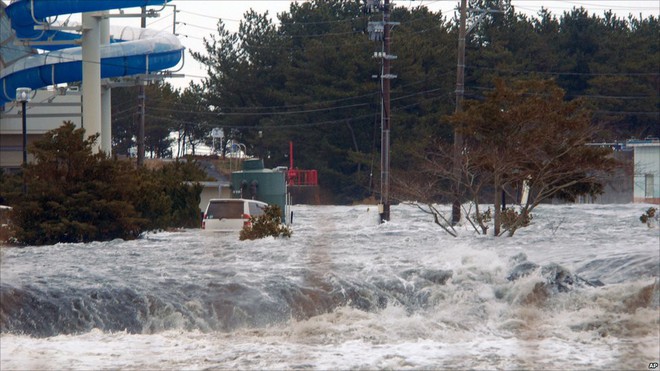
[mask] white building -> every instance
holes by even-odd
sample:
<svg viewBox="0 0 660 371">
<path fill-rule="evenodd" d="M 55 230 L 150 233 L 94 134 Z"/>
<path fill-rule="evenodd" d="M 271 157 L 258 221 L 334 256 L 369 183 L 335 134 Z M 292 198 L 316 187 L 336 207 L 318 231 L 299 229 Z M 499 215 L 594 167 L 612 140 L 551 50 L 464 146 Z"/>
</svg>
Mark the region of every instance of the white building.
<svg viewBox="0 0 660 371">
<path fill-rule="evenodd" d="M 628 141 L 627 146 L 632 147 L 634 151 L 634 202 L 660 204 L 660 140 L 656 139 L 648 139 L 650 140 Z"/>
<path fill-rule="evenodd" d="M 66 121 L 71 121 L 79 128 L 81 124 L 81 96 L 77 91 L 62 89 L 33 91 L 31 99 L 26 105 L 26 120 L 28 149 L 32 142 L 39 139 L 45 133 L 59 127 Z M 22 160 L 22 103 L 11 102 L 4 105 L 4 111 L 0 111 L 0 170 L 11 171 L 21 168 Z M 28 153 L 28 163 L 32 158 Z"/>
</svg>

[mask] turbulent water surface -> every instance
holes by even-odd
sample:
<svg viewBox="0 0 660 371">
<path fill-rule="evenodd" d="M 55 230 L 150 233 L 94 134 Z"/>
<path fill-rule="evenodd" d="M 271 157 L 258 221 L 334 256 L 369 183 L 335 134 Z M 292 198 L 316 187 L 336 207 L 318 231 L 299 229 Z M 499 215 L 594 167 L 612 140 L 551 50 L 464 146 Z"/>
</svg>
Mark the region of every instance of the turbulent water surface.
<svg viewBox="0 0 660 371">
<path fill-rule="evenodd" d="M 2 249 L 0 296 L 0 369 L 230 369 L 427 369 L 450 368 L 503 369 L 647 369 L 659 360 L 660 339 L 659 300 L 660 228 L 649 228 L 637 220 L 648 205 L 607 205 L 542 206 L 534 216 L 533 225 L 510 238 L 478 237 L 465 228 L 458 239 L 449 236 L 433 225 L 429 217 L 409 206 L 393 207 L 391 223 L 378 224 L 374 207 L 296 206 L 293 238 L 239 241 L 237 235 L 204 233 L 199 230 L 145 235 L 139 240 Z"/>
</svg>

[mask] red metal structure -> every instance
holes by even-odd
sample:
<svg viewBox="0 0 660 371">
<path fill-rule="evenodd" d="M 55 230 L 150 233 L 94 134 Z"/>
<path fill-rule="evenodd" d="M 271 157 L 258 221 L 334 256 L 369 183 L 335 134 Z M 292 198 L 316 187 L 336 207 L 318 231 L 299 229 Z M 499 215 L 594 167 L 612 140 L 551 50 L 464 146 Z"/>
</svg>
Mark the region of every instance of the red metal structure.
<svg viewBox="0 0 660 371">
<path fill-rule="evenodd" d="M 288 185 L 293 186 L 318 186 L 318 179 L 317 170 L 306 170 L 290 169 L 288 172 Z"/>
<path fill-rule="evenodd" d="M 290 186 L 318 186 L 318 175 L 317 170 L 306 170 L 294 169 L 293 142 L 290 141 L 290 151 L 289 155 L 290 163 L 289 169 L 287 173 L 287 184 Z"/>
</svg>

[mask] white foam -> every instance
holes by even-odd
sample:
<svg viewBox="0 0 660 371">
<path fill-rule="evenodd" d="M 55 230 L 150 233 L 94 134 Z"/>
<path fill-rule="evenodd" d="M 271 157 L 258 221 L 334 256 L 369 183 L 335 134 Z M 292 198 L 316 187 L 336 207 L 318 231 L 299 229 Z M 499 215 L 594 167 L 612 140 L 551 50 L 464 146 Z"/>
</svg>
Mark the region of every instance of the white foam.
<svg viewBox="0 0 660 371">
<path fill-rule="evenodd" d="M 384 280 L 425 298 L 417 309 L 389 300 L 384 308 L 365 310 L 344 306 L 308 318 L 304 316 L 253 328 L 240 327 L 226 331 L 213 330 L 215 323 L 201 323 L 193 331 L 177 311 L 150 318 L 149 330 L 142 334 L 93 330 L 83 334 L 39 338 L 8 334 L 0 335 L 0 369 L 209 369 L 439 369 L 577 369 L 646 369 L 649 363 L 658 361 L 660 326 L 657 304 L 640 294 L 658 278 L 660 234 L 637 221 L 645 205 L 611 205 L 541 206 L 531 226 L 510 238 L 478 237 L 465 228 L 457 239 L 449 236 L 433 225 L 428 217 L 404 205 L 392 208 L 392 221 L 379 225 L 374 208 L 361 206 L 297 206 L 293 238 L 238 242 L 238 236 L 201 234 L 194 230 L 177 233 L 147 234 L 137 241 L 84 244 L 62 244 L 45 248 L 3 249 L 1 277 L 3 285 L 48 288 L 126 286 L 155 292 L 168 285 L 237 283 L 256 290 L 266 290 L 269 284 L 285 283 L 321 290 L 317 285 L 328 285 L 344 296 L 359 283 L 373 291 Z M 546 297 L 535 291 L 544 278 L 538 271 L 511 283 L 506 279 L 511 257 L 521 252 L 540 266 L 553 262 L 605 281 L 605 287 L 584 287 Z M 427 282 L 421 270 L 452 270 L 452 277 L 444 285 Z M 204 312 L 204 303 L 192 298 L 182 304 L 191 314 Z"/>
</svg>

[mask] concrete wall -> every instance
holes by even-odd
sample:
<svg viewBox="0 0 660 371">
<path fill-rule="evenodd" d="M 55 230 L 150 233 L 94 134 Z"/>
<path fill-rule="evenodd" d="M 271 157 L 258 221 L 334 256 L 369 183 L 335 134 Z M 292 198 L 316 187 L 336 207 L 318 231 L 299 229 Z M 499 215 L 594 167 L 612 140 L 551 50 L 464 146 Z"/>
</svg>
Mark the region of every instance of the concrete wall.
<svg viewBox="0 0 660 371">
<path fill-rule="evenodd" d="M 36 90 L 31 100 L 27 104 L 26 117 L 28 146 L 47 132 L 61 126 L 64 121 L 71 121 L 79 128 L 81 124 L 81 95 L 77 92 L 53 90 Z M 20 103 L 7 103 L 0 115 L 0 169 L 11 169 L 20 168 L 22 161 L 22 108 Z M 28 155 L 28 162 L 32 157 Z"/>
<path fill-rule="evenodd" d="M 226 181 L 218 181 L 214 182 L 199 182 L 204 187 L 201 194 L 201 198 L 199 206 L 201 212 L 204 212 L 208 204 L 210 199 L 215 198 L 231 198 L 230 183 Z"/>
</svg>

